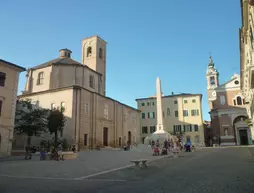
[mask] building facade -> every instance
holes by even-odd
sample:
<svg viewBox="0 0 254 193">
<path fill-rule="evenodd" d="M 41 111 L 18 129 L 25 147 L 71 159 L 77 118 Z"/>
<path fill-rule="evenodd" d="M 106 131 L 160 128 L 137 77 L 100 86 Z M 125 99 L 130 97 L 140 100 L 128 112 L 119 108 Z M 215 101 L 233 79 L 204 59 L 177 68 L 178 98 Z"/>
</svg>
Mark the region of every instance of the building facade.
<svg viewBox="0 0 254 193">
<path fill-rule="evenodd" d="M 207 82 L 208 102 L 209 102 L 211 121 L 211 125 L 213 140 L 213 144 L 218 144 L 227 146 L 232 145 L 247 145 L 252 143 L 251 131 L 246 122 L 247 117 L 247 113 L 245 107 L 245 99 L 241 91 L 240 86 L 241 82 L 239 74 L 234 74 L 229 81 L 223 84 L 219 84 L 219 74 L 214 65 L 212 58 L 210 58 L 206 74 Z"/>
<path fill-rule="evenodd" d="M 242 26 L 239 30 L 239 34 L 240 54 L 240 65 L 241 85 L 241 89 L 243 94 L 245 98 L 245 106 L 247 111 L 248 117 L 248 124 L 252 131 L 252 139 L 254 139 L 254 126 L 253 128 L 254 122 L 254 63 L 253 59 L 254 55 L 254 48 L 253 50 L 254 42 L 253 36 L 254 26 L 254 19 L 253 21 L 254 13 L 254 0 L 241 0 L 241 10 Z"/>
<path fill-rule="evenodd" d="M 140 137 L 140 128 L 139 117 L 140 111 L 136 109 L 121 103 L 115 100 L 105 96 L 106 88 L 106 42 L 96 35 L 82 40 L 82 64 L 76 61 L 71 58 L 71 51 L 67 49 L 60 50 L 60 57 L 27 70 L 27 81 L 25 89 L 19 99 L 30 99 L 40 107 L 47 108 L 51 108 L 64 107 L 65 111 L 64 114 L 67 120 L 63 133 L 63 138 L 66 138 L 69 143 L 74 144 L 80 149 L 84 149 L 88 148 L 92 149 L 98 146 L 103 147 L 107 146 L 116 147 L 122 146 L 128 142 L 133 143 L 139 143 Z M 15 147 L 23 146 L 25 139 L 20 136 L 16 136 Z M 33 137 L 32 144 L 35 145 L 39 143 L 43 136 L 40 139 Z"/>
<path fill-rule="evenodd" d="M 17 65 L 0 59 L 0 156 L 7 156 L 11 154 L 13 136 L 14 120 L 16 107 L 17 93 L 19 77 L 20 72 L 25 71 L 25 68 L 18 66 Z"/>
<path fill-rule="evenodd" d="M 181 94 L 162 96 L 163 121 L 164 126 L 164 130 L 174 135 L 182 136 L 185 139 L 188 135 L 194 144 L 199 145 L 204 145 L 204 133 L 202 115 L 202 105 L 201 107 L 202 95 L 200 94 Z M 136 99 L 138 108 L 141 112 L 140 125 L 141 123 L 141 141 L 144 142 L 144 138 L 155 132 L 157 123 L 156 114 L 156 97 L 149 97 L 147 98 L 142 98 Z"/>
<path fill-rule="evenodd" d="M 211 125 L 211 121 L 204 121 L 203 123 L 204 131 L 205 145 L 209 147 L 210 146 L 212 146 L 213 138 L 212 130 Z"/>
</svg>

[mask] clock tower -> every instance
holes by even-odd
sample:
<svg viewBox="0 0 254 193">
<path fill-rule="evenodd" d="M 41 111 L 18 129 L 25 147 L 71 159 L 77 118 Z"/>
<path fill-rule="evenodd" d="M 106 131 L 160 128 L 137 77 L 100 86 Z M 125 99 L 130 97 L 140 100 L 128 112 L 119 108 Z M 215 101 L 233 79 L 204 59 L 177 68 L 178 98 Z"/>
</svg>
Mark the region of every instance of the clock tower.
<svg viewBox="0 0 254 193">
<path fill-rule="evenodd" d="M 211 102 L 216 100 L 216 93 L 215 89 L 219 86 L 219 74 L 215 67 L 211 56 L 210 55 L 209 62 L 206 74 L 207 82 L 207 86 L 208 98 L 210 104 Z"/>
</svg>

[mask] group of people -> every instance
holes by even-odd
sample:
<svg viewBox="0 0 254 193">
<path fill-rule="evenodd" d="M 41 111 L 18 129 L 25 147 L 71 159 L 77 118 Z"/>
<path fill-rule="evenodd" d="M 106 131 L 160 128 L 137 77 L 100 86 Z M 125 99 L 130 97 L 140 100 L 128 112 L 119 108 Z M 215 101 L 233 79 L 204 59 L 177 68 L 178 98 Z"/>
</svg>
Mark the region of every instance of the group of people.
<svg viewBox="0 0 254 193">
<path fill-rule="evenodd" d="M 45 148 L 43 147 L 38 148 L 40 147 L 35 148 L 35 146 L 31 147 L 28 146 L 24 149 L 26 149 L 25 159 L 27 160 L 31 160 L 32 158 L 32 154 L 38 152 L 40 152 L 40 160 L 46 160 L 46 156 L 47 152 Z M 51 154 L 51 159 L 54 160 L 64 160 L 63 153 L 63 147 L 62 143 L 59 143 L 57 147 L 54 147 L 50 150 Z M 76 151 L 76 146 L 74 145 L 69 147 L 69 151 L 77 152 Z"/>
<path fill-rule="evenodd" d="M 150 143 L 150 144 L 153 150 L 153 155 L 160 155 L 160 147 L 161 149 L 161 155 L 167 155 L 169 151 L 170 152 L 178 152 L 178 153 L 182 151 L 183 149 L 187 152 L 191 152 L 192 144 L 190 138 L 191 137 L 187 137 L 185 145 L 179 138 L 175 136 L 171 137 L 173 138 L 164 141 L 162 146 L 162 148 L 159 140 L 154 141 L 153 139 Z"/>
</svg>

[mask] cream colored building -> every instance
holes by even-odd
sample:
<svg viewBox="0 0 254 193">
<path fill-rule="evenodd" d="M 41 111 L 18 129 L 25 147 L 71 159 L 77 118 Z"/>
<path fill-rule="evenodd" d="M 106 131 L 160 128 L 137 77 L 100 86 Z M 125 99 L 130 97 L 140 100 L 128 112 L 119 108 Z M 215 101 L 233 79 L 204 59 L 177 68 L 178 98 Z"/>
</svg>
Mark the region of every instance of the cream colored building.
<svg viewBox="0 0 254 193">
<path fill-rule="evenodd" d="M 241 89 L 243 94 L 245 98 L 245 105 L 247 112 L 249 121 L 249 125 L 251 130 L 252 139 L 252 143 L 254 143 L 254 126 L 253 128 L 254 122 L 254 46 L 254 41 L 253 37 L 254 29 L 254 19 L 253 21 L 254 13 L 254 0 L 241 0 L 241 10 L 242 26 L 239 30 L 240 57 L 240 67 L 241 85 Z"/>
<path fill-rule="evenodd" d="M 25 68 L 21 67 L 9 62 L 0 59 L 0 156 L 3 156 L 10 155 L 12 147 L 13 132 L 14 124 L 14 120 L 16 107 L 17 93 L 19 77 L 20 72 L 25 71 Z"/>
<path fill-rule="evenodd" d="M 92 149 L 97 146 L 109 146 L 116 147 L 123 146 L 127 141 L 139 143 L 140 137 L 140 126 L 139 119 L 140 111 L 110 98 L 105 96 L 106 88 L 106 42 L 96 35 L 82 40 L 82 64 L 76 61 L 71 58 L 71 51 L 67 49 L 60 50 L 60 57 L 40 65 L 28 69 L 27 74 L 27 82 L 23 93 L 18 99 L 30 99 L 39 106 L 45 108 L 56 108 L 62 106 L 66 109 L 64 113 L 67 118 L 67 122 L 63 132 L 63 138 L 67 139 L 69 143 L 76 144 L 79 149 L 88 148 Z M 15 147 L 21 147 L 25 139 L 20 140 L 21 136 L 16 136 Z M 40 139 L 33 137 L 32 144 L 35 145 L 39 143 Z"/>
<path fill-rule="evenodd" d="M 188 136 L 190 136 L 193 143 L 197 145 L 204 145 L 204 134 L 202 114 L 202 105 L 201 107 L 202 95 L 200 94 L 175 94 L 164 96 L 162 97 L 163 119 L 164 125 L 164 129 L 171 134 L 183 136 L 184 140 Z M 141 127 L 141 138 L 143 142 L 146 136 L 150 135 L 151 133 L 155 132 L 156 128 L 157 121 L 156 116 L 156 97 L 150 97 L 146 98 L 142 98 L 136 99 L 138 108 L 141 112 L 141 117 L 140 121 Z"/>
</svg>

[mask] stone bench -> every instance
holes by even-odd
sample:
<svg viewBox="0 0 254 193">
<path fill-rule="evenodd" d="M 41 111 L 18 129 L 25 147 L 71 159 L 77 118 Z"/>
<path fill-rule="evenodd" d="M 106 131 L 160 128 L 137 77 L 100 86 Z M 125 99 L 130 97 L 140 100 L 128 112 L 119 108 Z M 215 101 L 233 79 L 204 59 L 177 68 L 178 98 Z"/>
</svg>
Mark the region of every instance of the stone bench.
<svg viewBox="0 0 254 193">
<path fill-rule="evenodd" d="M 141 168 L 141 166 L 144 166 L 145 168 L 149 167 L 147 165 L 147 161 L 149 160 L 144 159 L 141 159 L 137 160 L 131 160 L 130 162 L 134 163 L 136 167 Z"/>
</svg>

